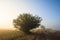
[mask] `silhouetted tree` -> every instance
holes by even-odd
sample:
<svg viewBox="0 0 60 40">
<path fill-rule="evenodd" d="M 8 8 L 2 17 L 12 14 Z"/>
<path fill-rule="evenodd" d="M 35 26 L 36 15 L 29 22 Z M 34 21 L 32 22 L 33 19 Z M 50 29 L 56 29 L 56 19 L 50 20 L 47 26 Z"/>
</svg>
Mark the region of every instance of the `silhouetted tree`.
<svg viewBox="0 0 60 40">
<path fill-rule="evenodd" d="M 41 17 L 30 15 L 32 14 L 22 13 L 24 14 L 20 14 L 17 18 L 13 20 L 14 27 L 28 34 L 31 33 L 30 30 L 39 26 L 40 26 L 40 23 L 42 19 L 41 18 Z"/>
</svg>

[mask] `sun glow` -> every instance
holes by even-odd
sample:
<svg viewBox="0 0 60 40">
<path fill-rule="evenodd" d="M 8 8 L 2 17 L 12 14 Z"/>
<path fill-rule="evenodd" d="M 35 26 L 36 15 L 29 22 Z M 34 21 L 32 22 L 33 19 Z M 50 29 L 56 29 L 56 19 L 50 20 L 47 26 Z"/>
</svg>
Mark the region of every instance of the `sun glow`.
<svg viewBox="0 0 60 40">
<path fill-rule="evenodd" d="M 11 7 L 12 6 L 7 5 L 9 4 L 3 1 L 0 1 L 0 29 L 13 29 L 12 25 L 13 27 L 12 20 L 14 16 L 12 16 L 12 12 L 13 14 Z"/>
<path fill-rule="evenodd" d="M 0 29 L 13 29 L 14 27 L 13 26 L 13 22 L 12 24 L 13 19 L 15 19 L 16 18 L 18 14 L 22 13 L 27 12 L 28 8 L 27 10 L 28 7 L 25 7 L 28 5 L 24 5 L 26 4 L 21 2 L 18 3 L 14 1 L 15 2 L 11 1 L 8 0 L 8 1 L 3 0 L 5 1 L 1 0 L 0 1 Z M 19 4 L 19 5 L 18 6 L 18 4 Z"/>
<path fill-rule="evenodd" d="M 6 29 L 11 28 L 13 27 L 8 27 L 12 25 L 11 16 L 5 13 L 0 13 L 0 28 Z"/>
</svg>

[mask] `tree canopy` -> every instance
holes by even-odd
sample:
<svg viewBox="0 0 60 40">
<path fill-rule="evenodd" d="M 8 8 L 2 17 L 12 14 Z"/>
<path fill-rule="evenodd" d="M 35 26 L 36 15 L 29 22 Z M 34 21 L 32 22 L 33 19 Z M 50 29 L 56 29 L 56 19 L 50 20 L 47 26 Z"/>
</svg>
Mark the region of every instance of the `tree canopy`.
<svg viewBox="0 0 60 40">
<path fill-rule="evenodd" d="M 13 20 L 14 27 L 24 32 L 29 34 L 30 32 L 31 34 L 30 30 L 39 26 L 40 26 L 40 23 L 42 19 L 40 18 L 42 17 L 36 16 L 31 15 L 33 14 L 24 13 L 22 14 L 20 14 L 17 18 Z"/>
</svg>

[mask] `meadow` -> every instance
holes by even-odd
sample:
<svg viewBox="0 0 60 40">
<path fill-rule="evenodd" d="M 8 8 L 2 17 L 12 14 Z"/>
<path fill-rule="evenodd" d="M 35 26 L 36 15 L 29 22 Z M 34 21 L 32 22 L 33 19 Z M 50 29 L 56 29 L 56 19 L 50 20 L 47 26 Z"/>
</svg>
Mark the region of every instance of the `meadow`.
<svg viewBox="0 0 60 40">
<path fill-rule="evenodd" d="M 21 34 L 22 35 L 23 34 L 18 31 L 14 30 L 0 30 L 0 40 L 16 40 L 21 37 L 22 38 Z"/>
<path fill-rule="evenodd" d="M 24 40 L 24 37 L 26 37 L 22 32 L 15 30 L 0 30 L 0 40 Z M 54 31 L 56 32 L 50 31 L 51 32 L 47 31 L 48 35 L 48 40 L 60 40 L 60 31 Z M 29 36 L 28 34 L 29 37 L 30 38 L 28 39 L 27 37 L 26 39 L 30 40 L 29 39 L 31 39 L 32 40 L 32 39 L 34 36 L 35 35 L 31 35 Z M 36 39 L 39 40 L 40 40 L 40 39 Z M 38 38 L 38 36 L 36 37 Z"/>
</svg>

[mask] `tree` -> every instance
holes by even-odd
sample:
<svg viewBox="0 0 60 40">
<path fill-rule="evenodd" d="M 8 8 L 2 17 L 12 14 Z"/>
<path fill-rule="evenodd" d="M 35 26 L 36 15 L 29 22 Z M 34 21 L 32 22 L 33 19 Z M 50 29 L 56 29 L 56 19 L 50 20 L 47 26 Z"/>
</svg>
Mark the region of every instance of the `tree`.
<svg viewBox="0 0 60 40">
<path fill-rule="evenodd" d="M 43 25 L 41 25 L 41 28 L 45 30 L 45 26 Z"/>
<path fill-rule="evenodd" d="M 42 19 L 41 18 L 41 17 L 30 15 L 32 14 L 22 13 L 24 14 L 20 14 L 17 18 L 13 20 L 14 27 L 28 34 L 32 33 L 30 31 L 30 30 L 39 26 L 40 26 L 40 23 Z"/>
</svg>

